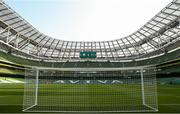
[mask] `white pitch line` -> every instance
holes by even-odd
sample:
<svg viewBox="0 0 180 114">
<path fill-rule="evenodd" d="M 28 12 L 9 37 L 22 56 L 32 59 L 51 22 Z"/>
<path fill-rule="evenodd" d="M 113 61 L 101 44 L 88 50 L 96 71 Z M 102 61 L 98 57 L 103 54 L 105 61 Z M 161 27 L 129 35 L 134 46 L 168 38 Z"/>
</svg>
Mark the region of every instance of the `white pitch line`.
<svg viewBox="0 0 180 114">
<path fill-rule="evenodd" d="M 24 82 L 14 79 L 9 79 L 11 78 L 7 79 L 8 80 L 14 83 L 24 83 Z"/>
<path fill-rule="evenodd" d="M 1 80 L 1 83 L 12 83 L 7 80 Z"/>
</svg>

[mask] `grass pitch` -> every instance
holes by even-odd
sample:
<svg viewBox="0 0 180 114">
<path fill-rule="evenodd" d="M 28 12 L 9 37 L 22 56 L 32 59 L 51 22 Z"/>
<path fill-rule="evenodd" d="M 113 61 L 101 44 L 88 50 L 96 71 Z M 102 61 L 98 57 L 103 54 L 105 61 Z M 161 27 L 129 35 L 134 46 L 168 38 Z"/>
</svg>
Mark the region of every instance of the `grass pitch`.
<svg viewBox="0 0 180 114">
<path fill-rule="evenodd" d="M 141 89 L 141 85 L 135 84 L 42 84 L 39 85 L 38 94 L 38 105 L 29 110 L 32 111 L 43 111 L 47 112 L 52 111 L 118 111 L 125 110 L 123 111 L 136 110 L 143 110 L 147 109 L 146 107 L 142 105 Z M 29 102 L 28 98 L 27 101 Z"/>
<path fill-rule="evenodd" d="M 20 113 L 22 112 L 22 108 L 24 89 L 24 85 L 22 84 L 0 84 L 0 112 L 15 112 Z M 176 112 L 176 113 L 180 112 L 180 85 L 158 85 L 158 96 L 159 112 L 170 112 L 168 113 Z M 65 95 L 61 94 L 61 96 L 63 96 L 61 100 L 67 101 L 66 105 L 72 105 L 70 101 L 72 101 L 67 99 L 71 96 L 77 97 L 79 96 L 82 100 L 80 103 L 84 102 L 85 99 L 88 99 L 86 98 L 81 98 L 79 92 L 77 95 L 73 95 L 70 88 L 67 90 L 64 89 Z M 103 91 L 104 90 L 100 87 L 96 89 L 99 90 L 100 94 L 98 98 L 98 95 L 93 101 L 93 102 L 88 101 L 90 102 L 88 103 L 93 103 L 93 105 L 101 105 L 105 103 L 101 102 L 101 104 L 97 104 L 98 102 L 100 103 L 101 98 L 100 98 Z M 109 100 L 108 99 L 110 96 L 112 100 L 112 96 L 110 93 L 109 96 L 107 94 L 107 100 L 111 104 Z M 84 89 L 86 88 L 87 92 L 90 91 L 91 91 L 91 89 L 87 89 L 85 86 L 81 89 L 85 88 Z M 111 102 L 115 102 L 116 105 L 118 105 L 118 101 L 113 101 Z M 93 95 L 89 95 L 88 94 L 89 98 L 93 97 L 94 99 Z M 109 91 L 112 91 L 112 88 L 110 88 Z M 42 97 L 42 99 L 46 98 L 47 97 Z M 105 105 L 108 105 L 108 103 L 106 102 L 107 104 Z M 54 100 L 52 103 L 55 102 Z M 51 91 L 53 91 L 52 88 Z M 79 91 L 81 91 L 80 88 Z M 56 94 L 58 95 L 57 92 Z M 92 91 L 94 91 L 93 89 Z"/>
</svg>

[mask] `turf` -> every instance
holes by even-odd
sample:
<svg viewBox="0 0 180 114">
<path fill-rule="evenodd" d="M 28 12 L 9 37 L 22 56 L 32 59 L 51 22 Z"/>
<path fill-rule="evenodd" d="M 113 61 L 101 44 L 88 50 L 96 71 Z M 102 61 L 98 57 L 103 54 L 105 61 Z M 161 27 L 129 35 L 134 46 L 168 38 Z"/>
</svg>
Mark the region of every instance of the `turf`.
<svg viewBox="0 0 180 114">
<path fill-rule="evenodd" d="M 140 110 L 145 107 L 141 105 L 142 101 L 140 97 L 141 96 L 141 92 L 136 92 L 141 89 L 141 85 L 133 84 L 128 84 L 130 85 L 124 84 L 51 84 L 45 85 L 40 84 L 39 86 L 38 103 L 41 106 L 34 107 L 39 110 L 46 111 L 60 111 L 72 111 L 110 111 L 125 110 L 130 108 L 131 110 L 135 109 Z M 48 108 L 47 104 L 52 107 Z M 122 105 L 125 103 L 126 107 Z M 134 104 L 134 106 L 131 105 Z M 33 112 L 33 107 L 32 110 Z"/>
<path fill-rule="evenodd" d="M 24 85 L 22 84 L 0 84 L 0 112 L 12 112 L 21 113 L 22 111 L 23 95 L 24 89 Z M 166 112 L 170 113 L 174 112 L 176 113 L 180 112 L 180 85 L 158 85 L 158 96 L 159 112 Z M 64 96 L 63 99 L 67 101 L 69 97 L 73 95 L 69 92 L 70 93 L 64 93 L 67 95 L 65 96 L 62 94 L 60 94 Z M 95 105 L 96 102 L 100 102 L 101 99 L 96 98 L 92 103 Z M 71 87 L 67 90 L 63 90 L 63 88 L 62 87 L 62 91 L 68 92 L 67 91 L 71 91 Z M 96 88 L 100 91 L 100 93 L 104 91 L 100 88 Z M 71 102 L 67 102 L 66 105 L 70 105 Z M 84 97 L 81 102 L 87 98 L 85 97 Z M 79 94 L 75 95 L 73 96 L 76 97 L 79 95 Z M 66 108 L 68 111 L 68 107 L 63 107 Z M 109 91 L 112 91 L 110 88 Z M 88 87 L 84 87 L 84 89 L 86 88 Z M 108 98 L 107 96 L 107 100 L 108 102 Z M 58 94 L 55 95 L 59 96 Z M 115 101 L 116 103 L 118 102 L 116 101 Z M 81 91 L 80 89 L 79 91 Z M 100 95 L 101 97 L 101 94 Z"/>
</svg>

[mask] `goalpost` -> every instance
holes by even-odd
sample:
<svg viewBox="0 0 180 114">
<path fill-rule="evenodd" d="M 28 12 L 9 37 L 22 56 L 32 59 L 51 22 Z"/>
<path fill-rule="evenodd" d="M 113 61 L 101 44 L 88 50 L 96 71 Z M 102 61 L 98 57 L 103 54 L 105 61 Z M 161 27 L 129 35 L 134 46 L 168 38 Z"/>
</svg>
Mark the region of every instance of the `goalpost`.
<svg viewBox="0 0 180 114">
<path fill-rule="evenodd" d="M 156 68 L 152 66 L 144 66 L 140 67 L 134 67 L 112 68 L 56 68 L 38 67 L 34 67 L 26 70 L 25 75 L 25 85 L 24 92 L 23 111 L 26 112 L 82 112 L 80 111 L 87 112 L 137 112 L 158 111 L 156 80 Z"/>
</svg>

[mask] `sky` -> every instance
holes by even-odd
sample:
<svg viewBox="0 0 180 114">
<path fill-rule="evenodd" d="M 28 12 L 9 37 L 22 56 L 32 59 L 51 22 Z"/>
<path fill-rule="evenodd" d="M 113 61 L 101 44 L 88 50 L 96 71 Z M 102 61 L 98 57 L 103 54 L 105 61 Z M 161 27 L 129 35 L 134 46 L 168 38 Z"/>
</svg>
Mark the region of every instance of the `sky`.
<svg viewBox="0 0 180 114">
<path fill-rule="evenodd" d="M 43 33 L 54 38 L 59 39 L 73 41 L 104 41 L 122 38 L 127 36 L 138 30 L 141 27 L 153 17 L 168 4 L 173 0 L 4 0 L 6 4 L 7 4 L 38 30 Z"/>
</svg>

